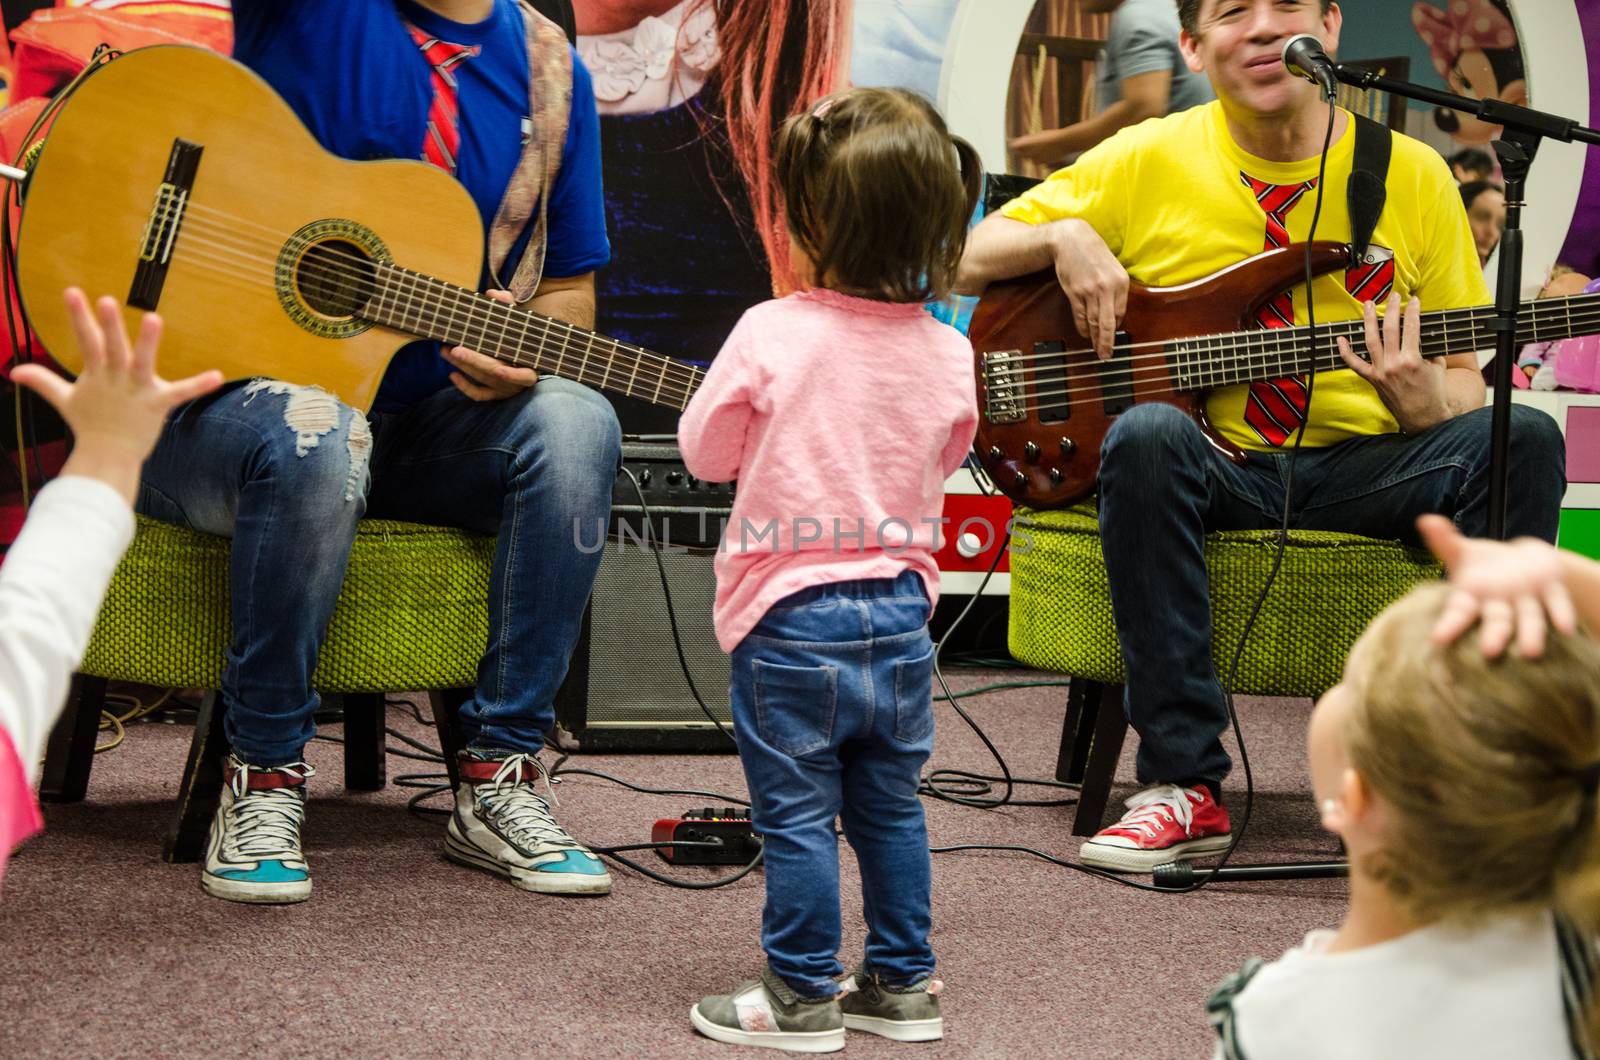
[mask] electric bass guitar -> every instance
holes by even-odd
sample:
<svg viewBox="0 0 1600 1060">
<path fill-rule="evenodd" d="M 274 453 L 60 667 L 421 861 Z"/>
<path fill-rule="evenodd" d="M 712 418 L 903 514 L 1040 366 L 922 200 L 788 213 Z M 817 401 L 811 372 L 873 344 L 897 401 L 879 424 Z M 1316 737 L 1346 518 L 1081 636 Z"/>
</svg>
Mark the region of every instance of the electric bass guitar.
<svg viewBox="0 0 1600 1060">
<path fill-rule="evenodd" d="M 325 151 L 265 81 L 233 60 L 193 47 L 159 46 L 128 52 L 88 75 L 61 108 L 27 180 L 18 235 L 18 284 L 28 319 L 50 353 L 72 372 L 82 369 L 60 292 L 75 284 L 93 297 L 110 291 L 123 301 L 130 324 L 143 310 L 159 310 L 167 323 L 160 356 L 161 373 L 175 379 L 215 366 L 229 379 L 266 376 L 323 387 L 357 409 L 369 410 L 393 353 L 418 337 L 464 346 L 505 362 L 682 410 L 704 375 L 700 369 L 592 331 L 489 299 L 476 291 L 483 255 L 483 225 L 466 189 L 442 170 L 420 161 L 347 162 Z"/>
<path fill-rule="evenodd" d="M 1095 491 L 1102 444 L 1116 417 L 1137 402 L 1159 401 L 1176 406 L 1193 416 L 1219 451 L 1239 463 L 1246 455 L 1211 426 L 1204 411 L 1204 392 L 1220 387 L 1267 380 L 1346 367 L 1334 340 L 1343 335 L 1363 357 L 1366 343 L 1361 319 L 1318 324 L 1314 351 L 1307 326 L 1261 329 L 1253 325 L 1258 309 L 1275 294 L 1304 281 L 1305 244 L 1271 249 L 1193 283 L 1167 288 L 1130 287 L 1125 317 L 1110 360 L 1101 361 L 1075 326 L 1070 305 L 1053 273 L 1044 272 L 988 286 L 968 330 L 974 352 L 980 415 L 974 450 L 998 489 L 1016 503 L 1041 510 L 1075 504 Z M 1523 303 L 1518 316 L 1517 344 L 1600 332 L 1600 293 Z M 1493 306 L 1422 313 L 1420 345 L 1424 357 L 1491 348 L 1495 342 Z M 1320 240 L 1311 247 L 1312 274 L 1325 274 L 1348 265 L 1349 247 Z"/>
</svg>

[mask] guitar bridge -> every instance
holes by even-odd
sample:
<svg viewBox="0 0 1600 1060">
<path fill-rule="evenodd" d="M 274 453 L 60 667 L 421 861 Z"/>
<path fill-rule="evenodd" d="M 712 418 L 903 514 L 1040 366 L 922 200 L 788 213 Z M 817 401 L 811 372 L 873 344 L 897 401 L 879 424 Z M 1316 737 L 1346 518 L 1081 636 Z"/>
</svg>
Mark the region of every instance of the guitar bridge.
<svg viewBox="0 0 1600 1060">
<path fill-rule="evenodd" d="M 157 309 L 176 240 L 184 218 L 202 150 L 200 145 L 179 138 L 174 140 L 163 181 L 158 187 L 153 205 L 140 240 L 139 260 L 127 300 L 128 306 L 146 310 Z"/>
<path fill-rule="evenodd" d="M 992 423 L 1017 423 L 1026 419 L 1026 413 L 1023 407 L 1021 379 L 1020 350 L 986 352 L 981 357 L 985 399 L 985 417 Z"/>
</svg>

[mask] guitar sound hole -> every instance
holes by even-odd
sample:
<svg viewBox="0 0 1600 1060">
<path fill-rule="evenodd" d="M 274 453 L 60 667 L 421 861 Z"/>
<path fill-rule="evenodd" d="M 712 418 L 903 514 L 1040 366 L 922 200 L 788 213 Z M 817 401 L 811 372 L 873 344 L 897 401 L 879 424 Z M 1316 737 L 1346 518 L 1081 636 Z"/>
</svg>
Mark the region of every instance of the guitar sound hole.
<svg viewBox="0 0 1600 1060">
<path fill-rule="evenodd" d="M 344 240 L 329 240 L 310 247 L 300 259 L 296 279 L 299 291 L 306 304 L 316 313 L 335 318 L 356 316 L 366 305 L 375 291 L 372 261 L 360 247 Z"/>
</svg>

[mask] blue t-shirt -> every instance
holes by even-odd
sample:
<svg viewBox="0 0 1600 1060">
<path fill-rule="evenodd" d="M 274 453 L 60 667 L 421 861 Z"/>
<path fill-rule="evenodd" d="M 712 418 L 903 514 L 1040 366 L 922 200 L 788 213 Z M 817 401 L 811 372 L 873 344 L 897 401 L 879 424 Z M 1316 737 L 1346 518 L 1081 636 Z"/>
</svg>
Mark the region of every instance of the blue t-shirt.
<svg viewBox="0 0 1600 1060">
<path fill-rule="evenodd" d="M 529 62 L 525 24 L 515 0 L 497 0 L 488 19 L 468 25 L 445 19 L 408 0 L 234 0 L 235 58 L 261 75 L 286 101 L 321 144 L 334 154 L 353 160 L 421 157 L 432 94 L 431 70 L 407 28 L 408 21 L 438 39 L 482 48 L 479 54 L 456 65 L 460 136 L 456 174 L 476 203 L 487 231 L 522 154 L 529 100 Z M 572 102 L 561 167 L 549 200 L 549 241 L 544 274 L 558 279 L 591 272 L 609 262 L 610 248 L 605 226 L 598 120 L 590 75 L 574 52 Z M 398 411 L 449 384 L 450 367 L 439 355 L 437 342 L 406 345 L 395 357 L 380 388 L 373 411 Z M 501 271 L 505 280 L 513 274 L 530 235 L 525 230 Z M 494 287 L 486 263 L 481 285 Z"/>
</svg>

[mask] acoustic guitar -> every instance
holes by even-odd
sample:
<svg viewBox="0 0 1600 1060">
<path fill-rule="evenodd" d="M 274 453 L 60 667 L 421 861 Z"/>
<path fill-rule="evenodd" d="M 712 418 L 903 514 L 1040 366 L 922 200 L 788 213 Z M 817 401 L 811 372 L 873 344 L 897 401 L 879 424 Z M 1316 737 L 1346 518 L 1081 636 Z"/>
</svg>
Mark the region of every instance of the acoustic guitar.
<svg viewBox="0 0 1600 1060">
<path fill-rule="evenodd" d="M 167 324 L 160 357 L 162 374 L 175 379 L 215 366 L 231 379 L 267 376 L 322 387 L 358 409 L 369 410 L 393 353 L 418 337 L 467 347 L 509 363 L 682 410 L 701 381 L 703 370 L 600 334 L 487 298 L 476 291 L 483 255 L 483 225 L 467 190 L 442 170 L 421 161 L 348 162 L 324 150 L 264 80 L 231 59 L 195 47 L 161 46 L 127 52 L 86 77 L 63 106 L 28 177 L 18 233 L 18 281 L 27 317 L 47 349 L 72 372 L 81 369 L 60 292 L 69 285 L 122 298 L 130 324 L 143 310 L 159 310 Z"/>
<path fill-rule="evenodd" d="M 1018 504 L 1042 510 L 1075 504 L 1095 491 L 1101 446 L 1116 417 L 1137 402 L 1161 401 L 1183 409 L 1198 422 L 1216 448 L 1237 463 L 1246 455 L 1207 422 L 1203 398 L 1210 389 L 1304 374 L 1310 364 L 1319 372 L 1345 368 L 1334 339 L 1343 335 L 1365 357 L 1364 329 L 1360 319 L 1318 324 L 1314 351 L 1308 326 L 1262 329 L 1253 324 L 1258 309 L 1275 294 L 1304 281 L 1305 244 L 1268 250 L 1191 284 L 1165 288 L 1130 286 L 1126 314 L 1110 359 L 1102 362 L 1075 326 L 1070 305 L 1053 273 L 1045 272 L 990 285 L 974 313 L 969 332 L 974 352 L 980 415 L 974 450 L 999 490 Z M 1517 344 L 1600 332 L 1600 293 L 1523 303 L 1518 316 Z M 1422 313 L 1420 347 L 1425 358 L 1493 347 L 1496 310 L 1483 307 Z M 1312 273 L 1321 276 L 1349 263 L 1348 245 L 1320 241 L 1311 245 Z"/>
</svg>

